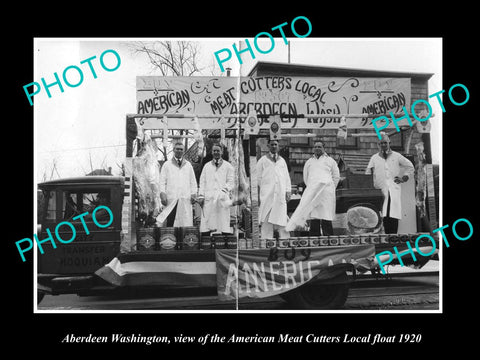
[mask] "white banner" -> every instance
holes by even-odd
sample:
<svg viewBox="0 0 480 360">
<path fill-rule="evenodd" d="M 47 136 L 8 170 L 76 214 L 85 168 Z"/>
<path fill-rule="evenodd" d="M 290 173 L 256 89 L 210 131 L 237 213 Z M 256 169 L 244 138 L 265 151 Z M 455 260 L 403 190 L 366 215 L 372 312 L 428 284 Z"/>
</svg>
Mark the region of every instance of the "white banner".
<svg viewBox="0 0 480 360">
<path fill-rule="evenodd" d="M 244 123 L 249 113 L 254 110 L 259 114 L 260 128 L 267 130 L 270 126 L 268 118 L 261 118 L 262 114 L 283 116 L 281 127 L 285 129 L 292 128 L 310 128 L 315 127 L 329 129 L 338 128 L 340 124 L 340 117 L 302 118 L 303 115 L 320 114 L 368 114 L 401 113 L 404 105 L 410 112 L 411 87 L 409 78 L 303 77 L 275 76 L 246 77 L 171 77 L 141 76 L 137 78 L 137 114 L 157 114 L 212 115 L 237 114 L 246 116 L 240 118 L 240 122 Z M 347 128 L 372 129 L 371 118 L 347 118 Z M 202 120 L 202 128 L 219 128 L 218 119 Z M 158 128 L 159 119 L 145 119 L 141 121 L 145 128 L 153 127 Z M 191 118 L 175 119 L 175 125 L 181 128 L 190 126 Z M 237 126 L 236 119 L 226 117 L 226 128 L 233 128 Z"/>
</svg>

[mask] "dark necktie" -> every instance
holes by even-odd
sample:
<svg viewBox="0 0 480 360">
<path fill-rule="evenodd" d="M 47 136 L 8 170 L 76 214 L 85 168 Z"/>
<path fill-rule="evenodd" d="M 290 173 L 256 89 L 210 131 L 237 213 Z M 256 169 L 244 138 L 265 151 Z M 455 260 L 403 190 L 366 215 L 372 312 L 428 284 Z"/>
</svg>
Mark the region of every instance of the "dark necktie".
<svg viewBox="0 0 480 360">
<path fill-rule="evenodd" d="M 387 152 L 385 151 L 383 151 L 383 156 L 386 161 L 387 158 Z"/>
<path fill-rule="evenodd" d="M 178 166 L 181 167 L 181 161 L 182 163 L 181 159 L 177 159 Z"/>
<path fill-rule="evenodd" d="M 217 160 L 219 159 L 215 160 L 215 166 L 218 167 L 219 165 L 219 160 Z"/>
</svg>

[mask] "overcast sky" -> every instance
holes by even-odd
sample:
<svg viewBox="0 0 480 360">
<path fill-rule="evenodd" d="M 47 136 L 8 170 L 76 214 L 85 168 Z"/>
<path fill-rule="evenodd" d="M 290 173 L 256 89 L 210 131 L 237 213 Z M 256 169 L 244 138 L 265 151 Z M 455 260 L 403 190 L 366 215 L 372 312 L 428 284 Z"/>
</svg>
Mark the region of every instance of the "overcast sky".
<svg viewBox="0 0 480 360">
<path fill-rule="evenodd" d="M 34 41 L 35 64 L 34 81 L 40 82 L 42 76 L 48 84 L 54 81 L 53 73 L 57 72 L 59 77 L 67 66 L 76 65 L 82 68 L 84 75 L 83 81 L 78 87 L 72 88 L 65 86 L 62 94 L 57 86 L 50 87 L 52 97 L 48 98 L 44 90 L 34 98 L 36 162 L 37 181 L 41 181 L 45 175 L 50 179 L 54 162 L 57 166 L 52 178 L 84 175 L 94 168 L 98 168 L 103 164 L 111 166 L 114 174 L 119 174 L 119 167 L 125 156 L 125 114 L 136 112 L 135 80 L 138 75 L 161 75 L 153 70 L 146 56 L 133 54 L 127 43 L 135 39 L 49 39 L 41 38 Z M 442 82 L 442 42 L 441 38 L 375 39 L 356 39 L 290 38 L 290 63 L 301 64 L 379 70 L 430 73 L 434 74 L 429 82 L 429 95 L 444 88 Z M 275 48 L 270 53 L 262 55 L 257 53 L 255 59 L 244 58 L 244 63 L 241 67 L 235 57 L 223 64 L 232 68 L 232 76 L 247 75 L 257 61 L 288 62 L 288 48 L 281 38 L 275 38 Z M 206 69 L 199 76 L 210 76 L 214 52 L 223 48 L 232 49 L 232 44 L 245 39 L 194 39 L 201 44 L 201 65 Z M 432 154 L 434 162 L 439 162 L 442 113 L 436 102 L 431 101 L 435 116 L 432 120 Z M 114 49 L 121 56 L 121 65 L 116 71 L 105 72 L 98 63 L 98 58 L 107 49 Z M 93 78 L 86 64 L 80 66 L 80 62 L 93 56 L 97 56 L 95 70 L 98 78 Z M 115 65 L 113 57 L 107 59 Z M 145 40 L 167 40 L 150 38 Z M 75 78 L 72 70 L 72 83 Z"/>
</svg>

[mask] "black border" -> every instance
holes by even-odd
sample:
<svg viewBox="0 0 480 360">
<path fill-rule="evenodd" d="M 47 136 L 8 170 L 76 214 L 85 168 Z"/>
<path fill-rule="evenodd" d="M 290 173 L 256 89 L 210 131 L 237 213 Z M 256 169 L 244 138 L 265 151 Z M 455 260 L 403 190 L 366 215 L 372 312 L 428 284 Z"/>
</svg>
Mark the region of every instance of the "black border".
<svg viewBox="0 0 480 360">
<path fill-rule="evenodd" d="M 18 12 L 22 18 L 14 24 L 3 23 L 4 34 L 9 38 L 4 44 L 9 50 L 3 57 L 7 83 L 3 95 L 7 105 L 4 118 L 4 165 L 3 178 L 5 199 L 4 226 L 6 236 L 3 257 L 7 262 L 3 274 L 3 294 L 5 316 L 12 314 L 3 343 L 13 350 L 34 349 L 37 354 L 67 356 L 121 353 L 127 346 L 91 344 L 62 344 L 61 340 L 66 334 L 87 335 L 91 333 L 108 336 L 112 333 L 156 335 L 201 335 L 208 332 L 228 336 L 234 333 L 240 335 L 276 335 L 280 333 L 303 334 L 342 335 L 346 333 L 358 335 L 380 332 L 385 334 L 422 333 L 422 344 L 392 345 L 292 344 L 296 353 L 308 356 L 334 351 L 337 356 L 348 350 L 363 356 L 365 350 L 374 349 L 378 355 L 389 354 L 398 347 L 406 356 L 414 356 L 420 350 L 428 350 L 430 355 L 441 354 L 443 350 L 456 348 L 464 353 L 475 343 L 475 324 L 472 318 L 476 312 L 475 273 L 477 242 L 475 236 L 466 242 L 452 240 L 450 249 L 444 249 L 444 314 L 432 314 L 188 314 L 33 314 L 33 300 L 32 257 L 22 264 L 14 244 L 19 239 L 32 236 L 33 210 L 33 113 L 26 99 L 22 86 L 33 81 L 33 37 L 192 37 L 233 37 L 252 38 L 258 33 L 301 15 L 308 17 L 313 25 L 312 37 L 443 37 L 444 90 L 457 83 L 465 84 L 470 91 L 470 101 L 462 107 L 453 106 L 444 95 L 446 111 L 443 115 L 443 161 L 442 165 L 444 224 L 451 224 L 459 218 L 468 218 L 476 228 L 479 214 L 470 207 L 475 203 L 477 190 L 475 135 L 476 121 L 473 111 L 477 93 L 476 68 L 475 22 L 470 22 L 466 16 L 475 10 L 446 5 L 436 4 L 424 10 L 403 2 L 390 7 L 361 4 L 343 4 L 338 10 L 306 3 L 295 11 L 290 4 L 267 5 L 265 13 L 245 3 L 197 4 L 169 9 L 160 3 L 151 5 L 110 3 L 104 11 L 97 5 L 83 9 L 73 6 L 71 11 L 56 14 L 43 4 L 25 5 L 26 9 Z M 185 350 L 203 356 L 208 348 L 222 357 L 232 356 L 231 350 L 244 349 L 246 345 L 218 344 L 205 347 L 172 344 L 168 347 L 135 345 L 128 346 L 141 355 L 146 348 L 151 356 L 166 356 L 165 351 L 178 355 Z M 283 353 L 285 345 L 277 344 L 273 346 L 254 345 L 247 348 Z M 246 357 L 260 354 L 244 352 Z M 415 56 L 415 54 L 397 54 L 397 56 Z"/>
</svg>

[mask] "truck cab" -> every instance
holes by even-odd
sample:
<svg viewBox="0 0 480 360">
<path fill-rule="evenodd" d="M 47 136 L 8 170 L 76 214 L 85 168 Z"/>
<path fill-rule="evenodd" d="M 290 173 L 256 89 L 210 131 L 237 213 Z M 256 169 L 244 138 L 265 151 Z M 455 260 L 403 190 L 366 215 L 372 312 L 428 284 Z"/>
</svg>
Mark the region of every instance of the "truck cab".
<svg viewBox="0 0 480 360">
<path fill-rule="evenodd" d="M 39 228 L 37 234 L 39 241 L 49 238 L 46 228 L 51 232 L 55 245 L 50 240 L 42 243 L 43 254 L 37 246 L 37 285 L 38 303 L 46 292 L 55 295 L 69 293 L 78 293 L 82 291 L 91 289 L 99 284 L 99 279 L 95 277 L 94 272 L 112 260 L 120 252 L 121 236 L 121 217 L 124 189 L 124 177 L 118 176 L 85 176 L 48 181 L 38 184 L 39 194 L 39 209 L 38 220 Z M 92 218 L 92 211 L 99 205 L 107 206 L 113 214 L 113 221 L 108 227 L 102 228 L 95 225 Z M 76 235 L 69 226 L 58 227 L 58 235 L 55 235 L 55 227 L 62 222 L 69 222 L 75 227 Z M 85 227 L 80 218 L 74 220 L 75 216 L 88 212 L 83 218 Z M 58 241 L 57 236 L 66 241 L 74 237 L 71 242 L 65 243 Z"/>
</svg>

